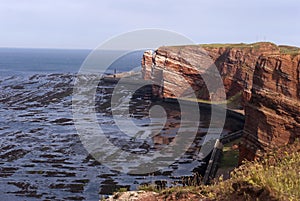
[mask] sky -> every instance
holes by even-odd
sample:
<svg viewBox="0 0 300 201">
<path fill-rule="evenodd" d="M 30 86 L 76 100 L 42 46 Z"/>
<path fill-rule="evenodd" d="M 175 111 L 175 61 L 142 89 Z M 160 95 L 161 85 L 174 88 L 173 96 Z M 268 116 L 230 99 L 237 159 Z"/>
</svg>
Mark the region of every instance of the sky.
<svg viewBox="0 0 300 201">
<path fill-rule="evenodd" d="M 155 28 L 173 31 L 184 35 L 199 44 L 208 43 L 250 43 L 260 41 L 269 41 L 279 44 L 300 46 L 300 0 L 209 0 L 205 1 L 199 0 L 23 0 L 0 0 L 0 47 L 47 48 L 92 49 L 112 37 L 130 31 L 148 28 Z"/>
</svg>

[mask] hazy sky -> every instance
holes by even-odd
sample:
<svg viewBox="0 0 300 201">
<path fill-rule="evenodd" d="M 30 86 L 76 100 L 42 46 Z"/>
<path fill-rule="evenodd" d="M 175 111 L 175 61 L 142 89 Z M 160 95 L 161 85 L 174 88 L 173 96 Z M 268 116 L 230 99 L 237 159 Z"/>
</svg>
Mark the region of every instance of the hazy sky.
<svg viewBox="0 0 300 201">
<path fill-rule="evenodd" d="M 197 0 L 82 0 L 0 0 L 0 47 L 28 47 L 51 48 L 94 48 L 110 37 L 132 30 L 147 28 L 161 28 L 181 33 L 198 43 L 229 42 L 251 42 L 267 40 L 280 44 L 287 44 L 300 46 L 300 0 L 209 0 L 205 1 Z"/>
</svg>

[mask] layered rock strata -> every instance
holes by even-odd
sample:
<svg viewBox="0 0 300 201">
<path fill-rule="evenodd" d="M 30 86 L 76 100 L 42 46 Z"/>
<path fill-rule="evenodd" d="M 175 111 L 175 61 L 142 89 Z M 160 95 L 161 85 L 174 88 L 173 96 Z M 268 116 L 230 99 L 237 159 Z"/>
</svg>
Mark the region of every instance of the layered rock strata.
<svg viewBox="0 0 300 201">
<path fill-rule="evenodd" d="M 242 144 L 240 147 L 240 161 L 245 159 L 252 160 L 260 154 L 260 151 L 265 151 L 289 144 L 294 142 L 296 138 L 300 137 L 300 68 L 300 55 L 277 54 L 259 57 L 255 69 L 253 78 L 252 97 L 245 107 L 245 113 L 246 117 Z"/>
<path fill-rule="evenodd" d="M 142 72 L 145 80 L 152 80 L 159 84 L 152 87 L 154 96 L 161 98 L 175 98 L 179 96 L 185 96 L 183 86 L 187 83 L 191 86 L 197 98 L 206 100 L 217 99 L 218 91 L 209 91 L 203 78 L 211 65 L 209 59 L 216 66 L 222 79 L 226 95 L 228 102 L 235 102 L 234 107 L 241 107 L 245 109 L 246 120 L 245 125 L 242 143 L 240 147 L 240 158 L 253 160 L 260 150 L 265 151 L 274 147 L 288 144 L 293 142 L 300 134 L 300 61 L 299 48 L 286 46 L 280 46 L 270 43 L 256 43 L 252 44 L 229 44 L 196 45 L 176 47 L 161 47 L 154 51 L 145 51 L 142 62 Z"/>
<path fill-rule="evenodd" d="M 216 66 L 222 79 L 227 99 L 233 98 L 242 96 L 245 101 L 250 100 L 250 90 L 252 87 L 253 74 L 257 60 L 263 54 L 267 55 L 276 53 L 277 55 L 279 51 L 277 46 L 271 43 L 258 43 L 248 45 L 244 44 L 224 45 L 220 44 L 208 45 L 196 45 L 176 47 L 161 47 L 154 51 L 145 51 L 142 62 L 142 70 L 144 79 L 152 79 L 162 87 L 153 87 L 153 94 L 158 97 L 169 98 L 175 98 L 174 90 L 182 90 L 185 80 L 192 87 L 198 99 L 211 100 L 212 95 L 217 99 L 218 95 L 216 91 L 208 91 L 205 81 L 203 79 L 203 71 L 201 71 L 201 67 L 207 70 L 210 63 L 214 63 Z"/>
</svg>

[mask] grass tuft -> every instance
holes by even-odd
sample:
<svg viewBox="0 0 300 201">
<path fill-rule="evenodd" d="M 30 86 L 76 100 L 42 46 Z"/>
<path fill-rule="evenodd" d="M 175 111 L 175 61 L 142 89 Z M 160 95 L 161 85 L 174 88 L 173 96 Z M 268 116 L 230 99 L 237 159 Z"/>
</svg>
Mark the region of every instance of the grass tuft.
<svg viewBox="0 0 300 201">
<path fill-rule="evenodd" d="M 261 159 L 251 162 L 247 161 L 239 167 L 232 171 L 229 179 L 224 180 L 222 176 L 215 180 L 212 185 L 201 185 L 199 182 L 199 175 L 195 175 L 195 178 L 191 178 L 188 181 L 187 186 L 177 186 L 170 188 L 158 188 L 157 185 L 148 185 L 140 186 L 139 190 L 152 191 L 159 193 L 158 197 L 164 200 L 200 200 L 202 199 L 207 201 L 214 200 L 249 200 L 253 201 L 262 200 L 280 200 L 284 201 L 286 200 L 293 201 L 300 200 L 300 141 L 298 140 L 293 145 L 289 145 L 267 153 Z M 229 150 L 228 147 L 228 156 L 236 156 L 236 153 Z M 230 163 L 235 161 L 229 161 Z"/>
</svg>

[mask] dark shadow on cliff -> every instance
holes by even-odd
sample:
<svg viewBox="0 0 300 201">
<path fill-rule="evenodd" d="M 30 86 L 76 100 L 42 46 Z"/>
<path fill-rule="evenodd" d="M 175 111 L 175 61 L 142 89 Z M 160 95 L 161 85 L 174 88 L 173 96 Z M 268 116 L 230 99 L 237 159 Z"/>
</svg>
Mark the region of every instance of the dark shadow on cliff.
<svg viewBox="0 0 300 201">
<path fill-rule="evenodd" d="M 281 60 L 277 60 L 275 66 L 275 67 L 272 74 L 272 79 L 276 81 L 276 91 L 279 92 L 283 93 L 286 96 L 290 97 L 292 96 L 287 86 L 288 86 L 288 82 L 292 81 L 291 80 L 288 74 L 282 71 L 281 66 L 282 68 L 282 62 Z"/>
<path fill-rule="evenodd" d="M 297 66 L 297 78 L 298 82 L 297 87 L 297 96 L 299 100 L 300 98 L 300 61 L 299 59 Z"/>
</svg>

